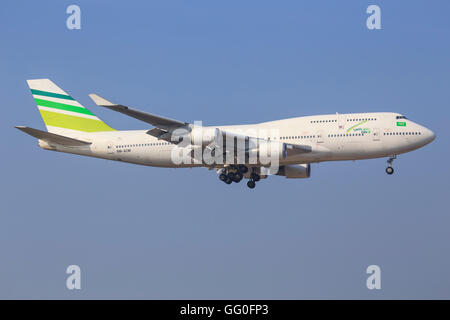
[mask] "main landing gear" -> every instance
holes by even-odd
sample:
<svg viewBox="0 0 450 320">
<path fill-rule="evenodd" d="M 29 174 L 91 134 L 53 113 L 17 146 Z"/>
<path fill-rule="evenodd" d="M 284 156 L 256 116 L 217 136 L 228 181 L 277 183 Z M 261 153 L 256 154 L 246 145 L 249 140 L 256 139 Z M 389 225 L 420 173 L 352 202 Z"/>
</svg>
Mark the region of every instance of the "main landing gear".
<svg viewBox="0 0 450 320">
<path fill-rule="evenodd" d="M 251 189 L 255 188 L 256 184 L 260 179 L 260 177 L 257 173 L 253 171 L 250 175 L 250 179 L 247 183 L 247 186 Z"/>
<path fill-rule="evenodd" d="M 245 166 L 239 166 L 235 168 L 224 168 L 220 174 L 219 179 L 227 184 L 231 184 L 233 182 L 238 183 L 243 179 L 244 175 L 248 170 L 249 169 Z"/>
<path fill-rule="evenodd" d="M 388 166 L 386 169 L 386 173 L 390 175 L 392 175 L 394 173 L 393 162 L 396 158 L 395 154 L 394 156 L 391 157 L 387 160 Z"/>
<path fill-rule="evenodd" d="M 246 174 L 249 170 L 247 166 L 243 165 L 239 165 L 235 166 L 231 166 L 223 169 L 219 175 L 219 179 L 227 184 L 231 184 L 233 182 L 238 183 L 244 178 L 244 174 Z M 248 187 L 252 189 L 255 188 L 255 182 L 259 181 L 260 177 L 256 172 L 252 172 L 250 175 L 250 179 L 247 184 Z"/>
</svg>

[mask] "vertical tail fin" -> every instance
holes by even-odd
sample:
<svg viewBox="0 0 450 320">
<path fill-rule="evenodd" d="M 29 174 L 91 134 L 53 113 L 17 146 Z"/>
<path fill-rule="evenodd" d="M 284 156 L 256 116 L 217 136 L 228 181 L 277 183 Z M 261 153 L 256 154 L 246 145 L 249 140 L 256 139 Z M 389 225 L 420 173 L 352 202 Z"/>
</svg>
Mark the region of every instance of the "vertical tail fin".
<svg viewBox="0 0 450 320">
<path fill-rule="evenodd" d="M 110 127 L 102 121 L 91 112 L 55 84 L 50 79 L 36 79 L 32 80 L 27 80 L 28 85 L 36 102 L 41 115 L 48 131 L 53 133 L 60 134 L 69 133 L 74 130 L 84 132 L 114 131 L 114 129 Z"/>
</svg>

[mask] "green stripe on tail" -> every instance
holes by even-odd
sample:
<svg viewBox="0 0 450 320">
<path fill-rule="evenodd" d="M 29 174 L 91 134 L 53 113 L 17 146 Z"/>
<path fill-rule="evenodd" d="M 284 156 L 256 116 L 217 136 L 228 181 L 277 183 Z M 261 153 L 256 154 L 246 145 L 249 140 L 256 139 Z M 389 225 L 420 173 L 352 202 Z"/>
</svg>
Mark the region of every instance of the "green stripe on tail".
<svg viewBox="0 0 450 320">
<path fill-rule="evenodd" d="M 32 94 L 37 95 L 52 97 L 57 98 L 71 100 L 75 100 L 75 99 L 68 95 L 62 94 L 60 94 L 49 92 L 33 89 L 31 89 Z"/>
<path fill-rule="evenodd" d="M 69 111 L 84 114 L 95 116 L 89 110 L 83 107 L 81 107 L 65 104 L 35 98 L 35 100 L 38 106 L 53 108 L 61 110 Z"/>
<path fill-rule="evenodd" d="M 33 80 L 26 80 L 34 97 L 36 104 L 40 107 L 50 108 L 45 110 L 42 108 L 38 109 L 49 132 L 55 133 L 66 134 L 68 129 L 84 132 L 91 132 L 114 131 L 114 129 L 109 126 L 98 118 L 93 113 L 83 106 L 49 79 L 37 79 Z M 66 101 L 57 100 L 55 99 L 63 99 Z M 66 112 L 73 112 L 70 115 Z"/>
</svg>

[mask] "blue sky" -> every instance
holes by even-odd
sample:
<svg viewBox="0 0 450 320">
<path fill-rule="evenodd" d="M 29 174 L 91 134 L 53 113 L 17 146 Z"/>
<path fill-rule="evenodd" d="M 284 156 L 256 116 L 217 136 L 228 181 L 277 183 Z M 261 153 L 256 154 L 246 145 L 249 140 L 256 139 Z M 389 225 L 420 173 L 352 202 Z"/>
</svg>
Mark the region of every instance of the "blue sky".
<svg viewBox="0 0 450 320">
<path fill-rule="evenodd" d="M 5 1 L 0 12 L 0 81 L 3 112 L 0 122 L 2 145 L 0 197 L 0 298 L 135 298 L 142 299 L 237 298 L 291 299 L 310 298 L 450 298 L 450 245 L 448 197 L 450 173 L 449 164 L 450 38 L 449 1 L 161 1 Z M 190 122 L 201 119 L 205 125 L 250 123 L 314 114 L 381 111 L 399 112 L 434 131 L 438 138 L 425 148 L 397 157 L 394 176 L 385 175 L 385 159 L 314 164 L 311 179 L 292 180 L 276 177 L 260 182 L 252 192 L 243 184 L 229 186 L 219 182 L 214 172 L 203 169 L 156 169 L 39 150 L 35 140 L 12 127 L 18 125 L 45 128 L 24 80 L 34 78 L 50 78 L 115 129 L 147 129 L 147 124 L 94 106 L 87 95 L 93 91 L 107 98 L 146 111 Z M 68 291 L 65 286 L 67 265 L 78 264 L 82 271 L 82 291 Z M 365 269 L 373 263 L 382 267 L 382 290 L 367 290 Z M 371 31 L 366 28 L 366 7 L 372 3 L 381 6 L 382 30 Z M 67 30 L 65 9 L 72 3 L 81 6 L 81 30 Z"/>
</svg>

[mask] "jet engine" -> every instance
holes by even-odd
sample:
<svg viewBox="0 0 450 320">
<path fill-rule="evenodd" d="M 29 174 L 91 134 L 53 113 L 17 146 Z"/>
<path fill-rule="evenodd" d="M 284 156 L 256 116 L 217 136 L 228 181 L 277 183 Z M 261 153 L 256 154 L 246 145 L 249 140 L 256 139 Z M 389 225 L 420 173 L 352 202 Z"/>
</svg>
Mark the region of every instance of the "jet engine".
<svg viewBox="0 0 450 320">
<path fill-rule="evenodd" d="M 277 174 L 277 175 L 284 176 L 287 178 L 309 178 L 310 176 L 311 169 L 310 168 L 310 164 L 296 164 L 294 165 L 288 165 L 280 166 L 279 170 Z"/>
</svg>

